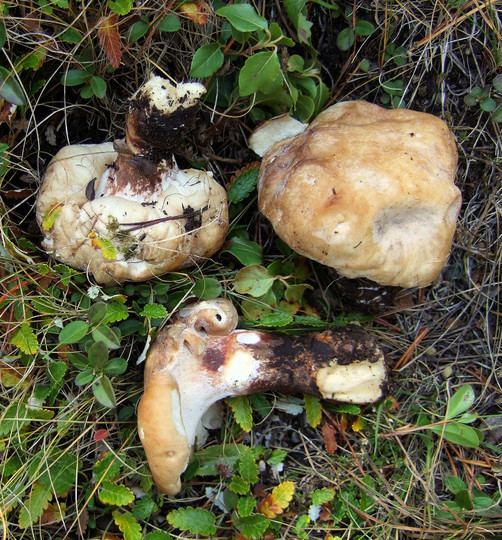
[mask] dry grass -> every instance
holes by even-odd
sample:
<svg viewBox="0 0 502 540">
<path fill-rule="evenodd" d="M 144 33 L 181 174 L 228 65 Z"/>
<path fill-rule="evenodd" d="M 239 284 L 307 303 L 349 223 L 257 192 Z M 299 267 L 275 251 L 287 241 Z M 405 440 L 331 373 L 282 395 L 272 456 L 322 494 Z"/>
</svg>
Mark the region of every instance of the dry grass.
<svg viewBox="0 0 502 540">
<path fill-rule="evenodd" d="M 308 513 L 312 491 L 328 486 L 337 496 L 306 529 L 307 538 L 374 539 L 493 538 L 502 536 L 502 514 L 484 515 L 479 507 L 446 513 L 443 503 L 455 499 L 445 483 L 448 476 L 462 477 L 468 488 L 492 497 L 495 509 L 500 510 L 501 432 L 494 427 L 501 417 L 502 390 L 501 381 L 502 314 L 500 291 L 502 276 L 502 166 L 499 124 L 491 122 L 489 113 L 464 105 L 464 98 L 474 86 L 487 86 L 502 69 L 501 8 L 496 1 L 358 2 L 356 16 L 374 23 L 377 31 L 343 54 L 332 43 L 346 22 L 330 18 L 328 10 L 312 1 L 308 17 L 314 24 L 313 40 L 332 102 L 361 98 L 379 103 L 389 80 L 402 80 L 406 107 L 436 114 L 447 121 L 458 141 L 459 165 L 457 180 L 464 200 L 450 260 L 438 280 L 423 290 L 390 291 L 392 299 L 380 308 L 370 328 L 385 347 L 393 375 L 389 401 L 361 411 L 366 425 L 358 432 L 350 428 L 354 418 L 326 407 L 322 430 L 309 427 L 303 415 L 291 417 L 276 407 L 247 435 L 240 433 L 231 417 L 222 431 L 214 434 L 215 441 L 242 442 L 288 451 L 283 470 L 275 479 L 269 467 L 263 477 L 264 484 L 287 478 L 296 482 L 296 496 L 272 538 L 297 538 L 296 516 Z M 141 369 L 134 364 L 145 343 L 144 330 L 124 337 L 120 354 L 130 362 L 127 374 L 113 379 L 118 399 L 118 414 L 98 407 L 87 387 L 76 387 L 70 367 L 62 381 L 51 380 L 46 367 L 52 361 L 69 361 L 54 336 L 54 326 L 87 316 L 89 283 L 77 273 L 68 287 L 63 271 L 35 247 L 40 239 L 32 208 L 44 168 L 57 149 L 69 143 L 98 142 L 120 137 L 127 98 L 150 73 L 164 73 L 176 80 L 187 79 L 193 52 L 216 36 L 219 22 L 212 15 L 204 26 L 183 19 L 181 31 L 170 34 L 147 33 L 140 41 L 127 45 L 121 67 L 111 74 L 95 36 L 94 25 L 102 10 L 96 3 L 70 3 L 71 8 L 44 15 L 34 2 L 16 2 L 2 20 L 8 32 L 0 65 L 10 68 L 18 55 L 43 48 L 47 56 L 37 70 L 26 68 L 19 79 L 30 98 L 25 112 L 0 125 L 0 142 L 8 143 L 8 170 L 2 182 L 0 265 L 0 319 L 3 325 L 0 364 L 0 539 L 41 538 L 117 538 L 120 534 L 107 507 L 97 499 L 92 467 L 108 450 L 114 452 L 123 465 L 117 482 L 148 491 L 149 475 L 136 433 L 134 409 L 141 393 Z M 236 170 L 254 159 L 244 143 L 253 124 L 246 115 L 248 104 L 240 102 L 228 110 L 203 108 L 200 130 L 182 151 L 187 158 L 203 158 L 226 185 Z M 485 432 L 485 440 L 476 450 L 453 444 L 419 427 L 444 414 L 451 394 L 468 383 L 477 393 L 472 411 L 480 417 L 474 425 Z M 82 467 L 70 469 L 75 479 L 69 492 L 52 500 L 43 520 L 21 529 L 18 522 L 31 490 L 41 478 L 58 450 L 76 456 Z M 232 538 L 235 534 L 230 519 L 204 490 L 221 486 L 215 478 L 195 477 L 179 500 L 155 497 L 159 507 L 147 520 L 139 520 L 145 531 L 170 530 L 174 538 L 188 538 L 165 523 L 166 512 L 187 504 L 213 511 L 221 528 L 215 538 Z M 59 84 L 63 72 L 76 67 L 77 46 L 61 42 L 61 33 L 70 25 L 94 47 L 96 72 L 109 82 L 105 99 L 82 100 L 75 89 Z M 336 311 L 353 304 L 344 294 L 345 281 L 313 265 L 311 283 L 322 291 Z M 26 320 L 35 329 L 40 347 L 35 355 L 22 355 L 9 341 Z M 253 208 L 247 210 L 250 235 L 263 243 L 269 261 L 276 255 L 269 230 Z M 147 14 L 152 22 L 166 3 L 147 0 L 120 21 L 124 29 Z M 254 3 L 267 16 L 288 22 L 279 2 Z M 232 269 L 219 265 L 196 271 L 221 275 L 231 289 Z M 402 66 L 384 55 L 390 43 L 405 49 Z M 153 285 L 130 288 L 129 301 L 153 294 Z M 104 440 L 95 440 L 99 428 L 110 432 Z M 369 60 L 368 71 L 358 69 L 365 58 Z M 335 443 L 335 452 L 327 453 L 328 443 Z M 49 396 L 37 401 L 49 386 Z M 45 311 L 35 306 L 45 301 Z"/>
</svg>

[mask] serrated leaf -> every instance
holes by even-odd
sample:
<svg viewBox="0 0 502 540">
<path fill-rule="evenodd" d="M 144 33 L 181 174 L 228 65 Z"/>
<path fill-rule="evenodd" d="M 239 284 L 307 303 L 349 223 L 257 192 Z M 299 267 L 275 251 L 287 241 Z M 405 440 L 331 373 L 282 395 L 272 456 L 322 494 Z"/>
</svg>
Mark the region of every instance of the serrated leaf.
<svg viewBox="0 0 502 540">
<path fill-rule="evenodd" d="M 62 361 L 55 361 L 48 364 L 47 371 L 49 376 L 54 382 L 58 382 L 62 381 L 66 372 L 67 368 L 66 363 Z"/>
<path fill-rule="evenodd" d="M 0 96 L 4 98 L 8 102 L 18 106 L 26 106 L 26 101 L 25 96 L 22 88 L 16 79 L 15 74 L 4 67 L 0 66 Z"/>
<path fill-rule="evenodd" d="M 233 237 L 231 240 L 231 245 L 227 252 L 233 255 L 244 265 L 251 265 L 260 264 L 262 261 L 262 249 L 260 245 L 254 241 L 242 239 L 238 237 Z"/>
<path fill-rule="evenodd" d="M 239 516 L 244 517 L 251 515 L 256 505 L 256 499 L 250 496 L 246 497 L 242 497 L 238 499 L 237 505 L 237 509 Z"/>
<path fill-rule="evenodd" d="M 36 522 L 37 522 L 42 515 L 44 510 L 47 509 L 52 498 L 52 490 L 50 486 L 44 486 L 38 483 L 36 483 L 33 487 L 29 497 L 25 502 L 19 513 L 19 527 L 22 529 L 26 529 L 32 526 Z"/>
<path fill-rule="evenodd" d="M 260 16 L 251 4 L 232 4 L 216 10 L 216 15 L 226 18 L 235 29 L 241 32 L 253 32 L 260 29 L 265 30 L 268 28 L 268 23 L 266 19 Z"/>
<path fill-rule="evenodd" d="M 77 320 L 79 321 L 73 321 L 67 324 L 61 331 L 59 335 L 59 342 L 62 344 L 72 344 L 77 343 L 85 337 L 88 333 L 90 329 L 89 325 L 83 321 Z"/>
<path fill-rule="evenodd" d="M 242 477 L 238 475 L 234 475 L 229 483 L 228 487 L 231 491 L 240 495 L 244 495 L 250 493 L 250 486 Z"/>
<path fill-rule="evenodd" d="M 277 449 L 272 452 L 271 456 L 267 459 L 267 463 L 270 465 L 275 465 L 283 463 L 285 459 L 287 456 L 287 451 Z"/>
<path fill-rule="evenodd" d="M 304 396 L 305 406 L 305 410 L 308 422 L 311 427 L 316 428 L 320 424 L 322 417 L 322 409 L 320 400 L 317 397 L 306 394 Z"/>
<path fill-rule="evenodd" d="M 156 303 L 147 303 L 143 308 L 140 314 L 144 317 L 157 318 L 165 318 L 167 315 L 167 309 L 163 305 Z"/>
<path fill-rule="evenodd" d="M 252 413 L 252 409 L 250 405 L 249 400 L 247 396 L 237 396 L 235 397 L 230 397 L 225 400 L 226 404 L 232 409 L 236 421 L 243 430 L 247 432 L 251 431 L 253 424 Z"/>
<path fill-rule="evenodd" d="M 147 494 L 137 501 L 132 509 L 132 513 L 136 519 L 141 520 L 148 520 L 152 514 L 158 510 L 158 506 L 154 500 L 153 500 L 151 495 Z"/>
<path fill-rule="evenodd" d="M 124 540 L 143 540 L 142 528 L 133 515 L 129 512 L 121 512 L 115 509 L 112 513 L 115 523 L 119 528 L 124 535 Z"/>
<path fill-rule="evenodd" d="M 30 354 L 35 354 L 38 350 L 39 346 L 37 338 L 33 330 L 28 323 L 22 323 L 22 325 L 16 330 L 12 336 L 10 343 L 16 347 L 18 347 L 23 353 Z"/>
<path fill-rule="evenodd" d="M 144 538 L 144 540 L 172 540 L 172 536 L 168 533 L 164 531 L 158 530 L 157 531 L 153 531 L 148 533 Z"/>
<path fill-rule="evenodd" d="M 273 489 L 272 493 L 268 495 L 260 504 L 257 511 L 270 519 L 272 519 L 283 512 L 287 507 L 293 496 L 295 488 L 294 483 L 290 481 L 287 481 L 280 484 Z"/>
<path fill-rule="evenodd" d="M 216 42 L 204 45 L 197 50 L 194 55 L 191 63 L 190 74 L 191 77 L 200 78 L 206 78 L 211 76 L 221 68 L 224 62 L 224 56 L 220 44 Z"/>
<path fill-rule="evenodd" d="M 234 287 L 235 291 L 241 294 L 248 294 L 254 297 L 258 297 L 267 293 L 274 284 L 275 278 L 270 276 L 266 268 L 260 265 L 251 265 L 243 268 L 236 273 Z"/>
<path fill-rule="evenodd" d="M 128 308 L 125 304 L 114 301 L 107 305 L 107 311 L 104 320 L 105 323 L 111 323 L 126 320 L 129 316 Z"/>
<path fill-rule="evenodd" d="M 450 419 L 459 416 L 473 405 L 475 398 L 475 393 L 471 385 L 464 385 L 455 392 L 449 401 L 446 419 Z"/>
<path fill-rule="evenodd" d="M 252 451 L 249 447 L 242 454 L 239 460 L 238 470 L 242 478 L 249 484 L 255 484 L 258 480 L 258 466 Z"/>
<path fill-rule="evenodd" d="M 354 432 L 358 432 L 365 428 L 366 423 L 365 419 L 361 416 L 359 416 L 352 422 L 351 427 Z"/>
<path fill-rule="evenodd" d="M 247 59 L 239 74 L 239 92 L 242 97 L 248 96 L 261 90 L 266 85 L 282 77 L 279 58 L 275 51 L 266 51 L 257 53 Z"/>
<path fill-rule="evenodd" d="M 92 336 L 96 342 L 102 342 L 110 349 L 115 349 L 119 348 L 120 344 L 120 339 L 110 327 L 106 325 L 102 324 L 92 330 Z"/>
<path fill-rule="evenodd" d="M 99 491 L 99 498 L 102 503 L 120 506 L 128 505 L 134 501 L 134 494 L 126 485 L 116 484 L 108 480 L 104 480 Z"/>
<path fill-rule="evenodd" d="M 122 464 L 115 454 L 110 451 L 103 459 L 95 463 L 93 467 L 93 472 L 96 477 L 96 480 L 98 483 L 106 480 L 115 478 L 120 472 Z"/>
<path fill-rule="evenodd" d="M 229 188 L 227 194 L 228 201 L 234 204 L 238 203 L 245 199 L 255 188 L 257 184 L 259 169 L 258 167 L 251 167 L 251 168 L 244 170 L 234 181 Z"/>
<path fill-rule="evenodd" d="M 69 452 L 60 450 L 56 450 L 49 454 L 43 450 L 37 454 L 38 460 L 34 460 L 33 469 L 30 469 L 30 473 L 35 474 L 34 471 L 38 470 L 41 461 L 43 460 L 43 471 L 38 478 L 38 482 L 50 489 L 58 495 L 62 495 L 74 486 L 77 479 L 77 473 L 81 466 L 76 456 Z"/>
<path fill-rule="evenodd" d="M 242 444 L 226 444 L 222 445 L 213 445 L 195 452 L 193 459 L 198 461 L 197 476 L 213 476 L 218 475 L 218 470 L 221 465 L 232 471 L 240 456 L 248 447 Z"/>
<path fill-rule="evenodd" d="M 91 242 L 92 247 L 100 250 L 104 258 L 110 260 L 115 260 L 117 257 L 117 252 L 115 248 L 110 240 L 106 238 L 99 237 L 96 232 L 92 231 L 89 235 Z M 90 97 L 89 95 L 85 97 Z"/>
<path fill-rule="evenodd" d="M 254 515 L 246 516 L 239 519 L 234 523 L 237 528 L 242 534 L 245 538 L 250 539 L 260 539 L 268 528 L 270 523 L 268 519 L 262 515 L 256 514 Z"/>
<path fill-rule="evenodd" d="M 200 508 L 187 507 L 173 510 L 167 514 L 167 521 L 173 526 L 183 531 L 188 531 L 193 534 L 211 535 L 216 533 L 217 529 L 215 522 L 215 516 L 207 510 Z"/>
<path fill-rule="evenodd" d="M 219 297 L 222 291 L 222 285 L 217 279 L 213 278 L 202 278 L 197 281 L 192 289 L 192 293 L 200 299 L 203 300 L 208 300 L 213 299 Z"/>
<path fill-rule="evenodd" d="M 50 231 L 62 210 L 62 203 L 53 203 L 48 211 L 43 215 L 42 222 L 42 227 L 43 231 Z"/>
<path fill-rule="evenodd" d="M 108 7 L 117 15 L 122 16 L 129 14 L 132 9 L 133 5 L 132 0 L 118 0 L 114 1 L 110 0 L 107 3 Z"/>
<path fill-rule="evenodd" d="M 323 488 L 313 491 L 311 497 L 313 505 L 321 505 L 333 500 L 335 494 L 333 490 L 328 488 Z"/>
<path fill-rule="evenodd" d="M 330 409 L 337 412 L 341 412 L 347 414 L 356 415 L 360 414 L 361 410 L 362 409 L 358 406 L 353 404 L 344 404 L 340 403 L 335 406 L 331 406 Z"/>
<path fill-rule="evenodd" d="M 278 328 L 286 326 L 293 322 L 293 317 L 288 313 L 278 311 L 268 314 L 267 314 L 260 318 L 260 325 L 264 327 L 274 328 Z"/>
<path fill-rule="evenodd" d="M 106 375 L 102 375 L 97 380 L 93 382 L 92 387 L 93 393 L 99 403 L 106 407 L 110 408 L 114 408 L 116 405 L 116 399 L 114 390 L 112 385 L 109 379 Z"/>
</svg>

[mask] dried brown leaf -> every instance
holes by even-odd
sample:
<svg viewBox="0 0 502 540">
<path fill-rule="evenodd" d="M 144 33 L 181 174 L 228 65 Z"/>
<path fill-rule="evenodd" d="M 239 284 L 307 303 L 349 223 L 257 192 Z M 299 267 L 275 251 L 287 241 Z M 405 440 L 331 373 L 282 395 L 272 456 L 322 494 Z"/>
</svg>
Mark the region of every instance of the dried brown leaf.
<svg viewBox="0 0 502 540">
<path fill-rule="evenodd" d="M 103 49 L 109 61 L 113 68 L 117 69 L 120 65 L 123 52 L 121 41 L 121 37 L 118 28 L 118 15 L 112 14 L 113 15 L 99 18 L 97 25 L 99 42 Z"/>
</svg>

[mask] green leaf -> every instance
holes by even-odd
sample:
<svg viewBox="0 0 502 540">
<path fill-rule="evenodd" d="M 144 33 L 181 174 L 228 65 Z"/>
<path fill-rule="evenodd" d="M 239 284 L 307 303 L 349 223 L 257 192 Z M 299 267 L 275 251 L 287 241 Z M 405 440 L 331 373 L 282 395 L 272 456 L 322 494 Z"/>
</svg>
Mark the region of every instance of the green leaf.
<svg viewBox="0 0 502 540">
<path fill-rule="evenodd" d="M 234 475 L 229 483 L 228 487 L 231 491 L 240 495 L 244 495 L 250 493 L 250 487 L 248 483 L 242 477 L 238 475 Z"/>
<path fill-rule="evenodd" d="M 460 491 L 463 490 L 467 489 L 465 482 L 461 479 L 457 477 L 452 475 L 448 475 L 445 479 L 446 488 L 452 493 L 455 494 Z"/>
<path fill-rule="evenodd" d="M 128 28 L 127 35 L 127 41 L 133 43 L 137 41 L 147 33 L 149 28 L 148 20 L 145 16 L 145 18 L 134 23 Z"/>
<path fill-rule="evenodd" d="M 52 498 L 52 490 L 50 486 L 44 486 L 38 483 L 35 483 L 29 497 L 25 502 L 19 513 L 19 527 L 22 529 L 27 529 L 38 520 L 42 515 L 44 510 L 47 509 Z"/>
<path fill-rule="evenodd" d="M 81 464 L 78 460 L 76 456 L 66 451 L 60 450 L 53 451 L 48 455 L 47 450 L 43 450 L 36 456 L 40 458 L 34 462 L 34 467 L 38 469 L 41 459 L 44 463 L 43 471 L 38 480 L 39 483 L 49 488 L 58 495 L 62 495 L 72 488 L 76 484 L 78 470 L 81 468 Z"/>
<path fill-rule="evenodd" d="M 93 472 L 96 478 L 97 483 L 112 479 L 118 476 L 120 472 L 122 464 L 114 453 L 109 452 L 104 458 L 94 464 L 93 468 Z"/>
<path fill-rule="evenodd" d="M 356 35 L 361 36 L 368 36 L 374 33 L 375 32 L 375 28 L 373 24 L 368 21 L 360 20 L 361 21 L 357 21 L 355 27 L 355 31 Z"/>
<path fill-rule="evenodd" d="M 232 4 L 216 10 L 216 15 L 226 18 L 235 29 L 241 32 L 252 32 L 260 29 L 265 30 L 268 28 L 268 23 L 266 19 L 260 16 L 251 4 Z"/>
<path fill-rule="evenodd" d="M 167 521 L 173 526 L 183 531 L 188 531 L 193 534 L 201 534 L 209 536 L 216 533 L 217 529 L 215 522 L 215 516 L 207 510 L 200 508 L 187 507 L 173 510 L 167 514 Z"/>
<path fill-rule="evenodd" d="M 270 276 L 266 268 L 259 265 L 249 265 L 238 271 L 235 277 L 234 287 L 235 291 L 241 294 L 248 294 L 254 297 L 258 297 L 267 293 L 271 288 L 276 278 Z"/>
<path fill-rule="evenodd" d="M 61 84 L 65 86 L 77 86 L 85 83 L 89 80 L 92 75 L 85 71 L 79 70 L 70 70 L 63 75 L 61 79 Z"/>
<path fill-rule="evenodd" d="M 194 457 L 199 463 L 197 475 L 202 476 L 213 476 L 218 475 L 218 469 L 221 464 L 228 469 L 232 471 L 234 467 L 241 455 L 248 447 L 242 444 L 224 444 L 222 445 L 214 445 L 195 452 Z"/>
<path fill-rule="evenodd" d="M 62 205 L 59 203 L 55 203 L 44 213 L 42 220 L 42 229 L 45 231 L 49 231 L 53 227 L 56 220 L 61 213 L 62 209 Z"/>
<path fill-rule="evenodd" d="M 92 385 L 93 394 L 100 404 L 106 407 L 110 408 L 114 408 L 116 405 L 116 399 L 114 390 L 112 385 L 109 379 L 106 375 L 101 375 Z"/>
<path fill-rule="evenodd" d="M 259 170 L 259 167 L 252 167 L 245 170 L 239 174 L 230 187 L 227 194 L 228 201 L 234 204 L 238 203 L 245 199 L 255 188 L 257 183 Z"/>
<path fill-rule="evenodd" d="M 106 365 L 103 370 L 105 374 L 112 376 L 120 375 L 124 373 L 127 369 L 127 361 L 122 358 L 112 358 Z"/>
<path fill-rule="evenodd" d="M 114 301 L 107 305 L 107 309 L 106 316 L 104 319 L 104 323 L 111 323 L 121 321 L 127 319 L 129 316 L 128 309 L 126 305 L 120 302 Z"/>
<path fill-rule="evenodd" d="M 220 282 L 214 278 L 202 278 L 197 281 L 192 289 L 192 293 L 200 299 L 203 300 L 208 300 L 213 299 L 219 297 L 222 291 L 222 287 Z"/>
<path fill-rule="evenodd" d="M 0 21 L 0 50 L 5 45 L 6 39 L 6 31 L 5 26 L 2 21 L 1 23 Z"/>
<path fill-rule="evenodd" d="M 172 536 L 168 533 L 164 531 L 158 530 L 157 531 L 153 531 L 148 533 L 144 538 L 144 540 L 172 540 Z"/>
<path fill-rule="evenodd" d="M 158 28 L 160 31 L 169 32 L 176 32 L 181 28 L 181 24 L 180 19 L 176 16 L 172 14 L 168 14 L 167 16 L 163 18 Z"/>
<path fill-rule="evenodd" d="M 37 338 L 33 330 L 28 323 L 22 323 L 20 327 L 16 330 L 12 336 L 10 343 L 16 347 L 18 347 L 23 353 L 30 354 L 35 354 L 38 350 L 39 346 Z"/>
<path fill-rule="evenodd" d="M 83 339 L 88 333 L 90 329 L 89 325 L 83 321 L 77 320 L 69 323 L 62 329 L 59 335 L 59 342 L 62 344 L 72 344 L 77 343 Z"/>
<path fill-rule="evenodd" d="M 502 74 L 498 74 L 493 80 L 492 83 L 494 87 L 498 92 L 502 93 Z"/>
<path fill-rule="evenodd" d="M 335 412 L 341 412 L 347 414 L 355 415 L 359 415 L 362 409 L 358 406 L 353 404 L 345 404 L 339 403 L 341 404 L 337 404 L 334 406 L 330 406 L 330 410 L 334 411 Z"/>
<path fill-rule="evenodd" d="M 209 77 L 218 71 L 222 66 L 224 62 L 224 56 L 220 44 L 216 42 L 201 46 L 195 53 L 192 60 L 190 71 L 190 77 L 203 78 Z"/>
<path fill-rule="evenodd" d="M 155 303 L 147 303 L 143 308 L 142 312 L 140 313 L 143 317 L 158 318 L 165 318 L 167 315 L 167 309 L 163 305 Z"/>
<path fill-rule="evenodd" d="M 493 122 L 502 122 L 502 104 L 497 107 L 497 108 L 493 113 L 491 118 Z"/>
<path fill-rule="evenodd" d="M 230 397 L 225 400 L 226 404 L 232 409 L 236 421 L 243 430 L 247 432 L 251 431 L 253 424 L 252 413 L 252 409 L 250 405 L 249 400 L 247 396 L 237 396 L 235 397 Z"/>
<path fill-rule="evenodd" d="M 54 382 L 58 382 L 62 381 L 66 372 L 67 368 L 66 363 L 62 361 L 55 361 L 48 364 L 47 371 L 49 376 Z"/>
<path fill-rule="evenodd" d="M 475 398 L 475 394 L 473 389 L 471 385 L 465 385 L 461 387 L 454 393 L 449 402 L 446 417 L 446 419 L 450 419 L 459 416 L 473 405 Z"/>
<path fill-rule="evenodd" d="M 16 79 L 15 74 L 4 67 L 0 66 L 0 96 L 10 103 L 19 106 L 26 106 L 26 101 L 25 96 L 22 88 Z"/>
<path fill-rule="evenodd" d="M 133 515 L 129 512 L 123 512 L 116 510 L 112 512 L 115 523 L 119 528 L 124 535 L 124 540 L 143 540 L 144 537 L 142 532 L 142 528 Z"/>
<path fill-rule="evenodd" d="M 238 469 L 241 476 L 247 484 L 255 484 L 258 480 L 258 472 L 259 472 L 254 455 L 250 448 L 247 448 L 242 454 L 239 460 Z"/>
<path fill-rule="evenodd" d="M 263 51 L 255 54 L 247 59 L 239 74 L 239 92 L 242 97 L 247 96 L 260 91 L 265 84 L 270 83 L 281 76 L 280 61 L 275 51 Z"/>
<path fill-rule="evenodd" d="M 467 425 L 452 421 L 449 421 L 446 425 L 432 426 L 429 429 L 438 435 L 442 435 L 447 440 L 453 443 L 470 448 L 477 448 L 480 444 L 479 436 L 476 430 Z"/>
<path fill-rule="evenodd" d="M 254 515 L 246 516 L 239 519 L 234 523 L 237 528 L 242 534 L 244 536 L 249 539 L 260 539 L 268 528 L 270 523 L 268 519 L 264 516 L 259 514 Z"/>
<path fill-rule="evenodd" d="M 317 397 L 306 394 L 304 396 L 305 405 L 305 409 L 308 423 L 311 427 L 316 428 L 320 424 L 322 417 L 322 409 L 320 400 Z"/>
<path fill-rule="evenodd" d="M 242 265 L 251 265 L 260 264 L 262 261 L 262 249 L 259 244 L 253 241 L 244 239 L 237 237 L 233 237 L 231 240 L 231 245 L 227 252 L 235 256 Z"/>
<path fill-rule="evenodd" d="M 98 76 L 93 76 L 90 81 L 90 84 L 92 89 L 95 96 L 102 99 L 105 96 L 107 88 L 107 84 L 105 80 L 102 78 Z"/>
<path fill-rule="evenodd" d="M 268 465 L 275 465 L 282 464 L 287 456 L 287 451 L 283 450 L 274 450 L 271 455 L 267 460 Z"/>
<path fill-rule="evenodd" d="M 90 346 L 88 350 L 88 357 L 89 365 L 94 367 L 96 370 L 100 371 L 104 368 L 108 361 L 109 355 L 108 348 L 103 341 L 94 341 Z"/>
<path fill-rule="evenodd" d="M 278 328 L 286 326 L 293 322 L 293 316 L 289 314 L 284 312 L 279 311 L 273 313 L 267 314 L 260 318 L 260 325 L 264 327 L 271 328 Z"/>
<path fill-rule="evenodd" d="M 92 304 L 87 313 L 87 318 L 91 324 L 99 324 L 103 320 L 107 313 L 107 304 L 104 302 L 98 302 L 93 304 Z"/>
<path fill-rule="evenodd" d="M 246 517 L 252 514 L 255 508 L 256 504 L 256 499 L 250 496 L 244 497 L 239 498 L 237 505 L 237 510 L 240 517 Z"/>
<path fill-rule="evenodd" d="M 333 500 L 335 494 L 333 490 L 328 488 L 322 488 L 316 490 L 311 494 L 312 504 L 317 505 L 321 505 Z"/>
<path fill-rule="evenodd" d="M 75 377 L 75 384 L 78 386 L 83 386 L 88 384 L 95 380 L 97 376 L 94 372 L 92 368 L 86 368 L 80 373 Z"/>
<path fill-rule="evenodd" d="M 110 0 L 107 3 L 108 7 L 117 15 L 121 16 L 129 14 L 132 9 L 133 5 L 133 0 L 118 0 L 114 1 Z"/>
<path fill-rule="evenodd" d="M 110 327 L 104 324 L 100 325 L 92 330 L 92 336 L 96 342 L 102 341 L 109 349 L 115 349 L 119 348 L 120 344 L 120 339 Z"/>
<path fill-rule="evenodd" d="M 103 480 L 99 494 L 99 498 L 102 503 L 120 506 L 127 505 L 133 502 L 135 498 L 133 493 L 126 485 L 116 484 L 108 480 Z"/>
<path fill-rule="evenodd" d="M 355 39 L 355 31 L 350 28 L 346 28 L 340 32 L 337 37 L 336 42 L 338 49 L 342 51 L 347 51 L 353 46 Z"/>
<path fill-rule="evenodd" d="M 137 501 L 132 509 L 132 513 L 136 519 L 141 520 L 148 520 L 154 512 L 158 511 L 158 506 L 149 493 Z"/>
</svg>

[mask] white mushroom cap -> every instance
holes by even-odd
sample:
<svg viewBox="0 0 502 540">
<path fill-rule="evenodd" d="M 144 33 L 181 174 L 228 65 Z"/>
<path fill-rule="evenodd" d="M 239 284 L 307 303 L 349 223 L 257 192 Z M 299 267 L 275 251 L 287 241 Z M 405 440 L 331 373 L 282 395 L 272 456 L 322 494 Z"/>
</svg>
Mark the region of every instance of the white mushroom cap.
<svg viewBox="0 0 502 540">
<path fill-rule="evenodd" d="M 46 172 L 37 201 L 37 219 L 44 233 L 43 245 L 56 259 L 73 267 L 92 273 L 98 282 L 108 284 L 129 280 L 140 281 L 201 262 L 216 252 L 222 244 L 228 227 L 226 192 L 212 177 L 212 173 L 192 169 L 181 171 L 174 164 L 164 169 L 160 166 L 150 185 L 143 176 L 136 182 L 127 181 L 122 185 L 115 177 L 107 184 L 116 169 L 111 164 L 127 167 L 124 161 L 118 161 L 111 142 L 100 145 L 75 145 L 63 148 L 52 160 Z M 47 225 L 47 216 L 53 210 L 58 215 L 52 224 Z"/>
<path fill-rule="evenodd" d="M 260 210 L 272 223 L 277 234 L 297 252 L 334 268 L 342 275 L 353 278 L 366 277 L 381 284 L 408 287 L 427 285 L 435 279 L 445 264 L 449 254 L 461 203 L 461 194 L 454 184 L 457 162 L 456 141 L 445 123 L 432 115 L 408 110 L 387 110 L 369 103 L 359 101 L 339 103 L 325 110 L 300 134 L 275 144 L 264 155 L 258 185 Z"/>
<path fill-rule="evenodd" d="M 270 390 L 305 393 L 332 400 L 363 404 L 375 402 L 383 396 L 386 374 L 383 352 L 373 339 L 360 327 L 354 327 L 298 336 L 265 333 L 251 330 L 236 330 L 237 314 L 231 303 L 223 298 L 194 304 L 180 311 L 176 322 L 160 332 L 148 352 L 145 368 L 145 390 L 138 409 L 138 429 L 155 482 L 163 492 L 172 495 L 180 490 L 180 474 L 186 469 L 192 449 L 205 441 L 202 421 L 210 407 L 223 398 Z"/>
</svg>

